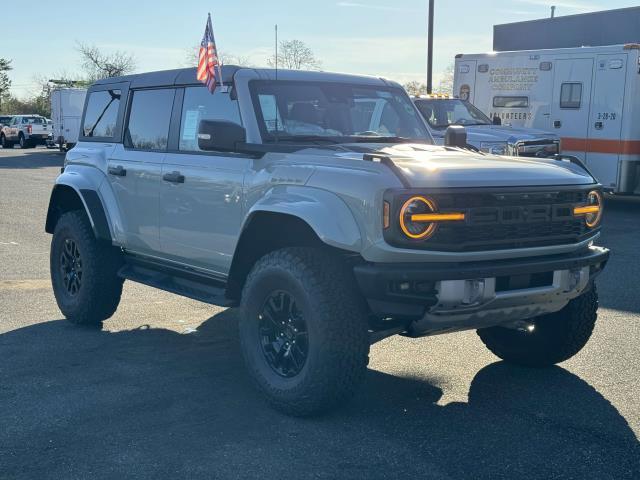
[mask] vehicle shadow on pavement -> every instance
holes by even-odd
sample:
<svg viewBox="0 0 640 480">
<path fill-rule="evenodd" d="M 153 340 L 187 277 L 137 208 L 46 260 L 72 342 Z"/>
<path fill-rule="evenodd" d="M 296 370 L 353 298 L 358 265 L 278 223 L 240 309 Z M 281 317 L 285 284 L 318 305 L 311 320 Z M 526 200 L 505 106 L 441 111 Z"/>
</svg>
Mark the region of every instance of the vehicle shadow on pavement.
<svg viewBox="0 0 640 480">
<path fill-rule="evenodd" d="M 12 155 L 12 150 L 0 149 L 0 153 L 4 153 L 6 155 L 0 155 L 0 169 L 31 169 L 61 166 L 64 164 L 64 155 L 56 150 L 32 149 L 24 150 L 14 149 L 16 154 Z"/>
<path fill-rule="evenodd" d="M 0 475 L 9 478 L 293 478 L 491 478 L 638 478 L 640 450 L 637 438 L 617 410 L 591 386 L 559 366 L 546 370 L 521 370 L 498 361 L 481 369 L 471 383 L 467 403 L 437 404 L 443 393 L 438 379 L 402 378 L 370 369 L 365 386 L 349 404 L 333 413 L 314 419 L 292 419 L 270 409 L 255 392 L 244 371 L 237 341 L 236 311 L 229 309 L 205 321 L 193 335 L 148 328 L 117 332 L 75 327 L 60 319 L 0 334 Z"/>
</svg>

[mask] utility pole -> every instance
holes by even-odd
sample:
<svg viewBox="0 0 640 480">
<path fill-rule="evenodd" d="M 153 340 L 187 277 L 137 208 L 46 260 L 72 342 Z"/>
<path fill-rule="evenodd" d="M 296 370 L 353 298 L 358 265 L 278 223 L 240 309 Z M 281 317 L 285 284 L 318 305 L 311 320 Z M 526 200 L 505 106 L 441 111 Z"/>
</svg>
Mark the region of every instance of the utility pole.
<svg viewBox="0 0 640 480">
<path fill-rule="evenodd" d="M 432 86 L 433 64 L 433 32 L 434 10 L 434 0 L 429 0 L 428 23 L 428 41 L 427 64 L 427 93 L 430 94 L 432 93 Z"/>
<path fill-rule="evenodd" d="M 551 6 L 551 18 L 554 18 L 555 16 L 555 11 L 556 7 L 555 6 Z"/>
</svg>

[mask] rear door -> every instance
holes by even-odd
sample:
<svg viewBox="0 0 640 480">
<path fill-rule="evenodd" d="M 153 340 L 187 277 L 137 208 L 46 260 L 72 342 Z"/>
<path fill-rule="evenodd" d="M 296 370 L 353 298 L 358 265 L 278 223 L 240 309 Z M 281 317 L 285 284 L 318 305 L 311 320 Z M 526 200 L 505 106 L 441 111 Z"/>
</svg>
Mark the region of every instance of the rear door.
<svg viewBox="0 0 640 480">
<path fill-rule="evenodd" d="M 124 126 L 124 142 L 116 146 L 108 161 L 108 175 L 121 212 L 125 239 L 123 247 L 132 252 L 150 255 L 157 254 L 160 250 L 159 244 L 158 213 L 162 166 L 167 148 L 170 122 L 175 91 L 172 87 L 157 89 L 135 90 L 130 93 L 128 112 Z"/>
<path fill-rule="evenodd" d="M 467 100 L 475 104 L 475 90 L 477 61 L 460 59 L 456 63 L 454 75 L 454 90 L 453 94 L 464 100 Z"/>
<path fill-rule="evenodd" d="M 586 151 L 589 126 L 589 109 L 592 85 L 593 59 L 589 58 L 577 58 L 575 59 L 561 59 L 556 61 L 553 67 L 555 71 L 551 112 L 551 130 L 560 135 L 562 139 L 562 147 L 563 153 L 572 154 L 584 160 Z"/>
<path fill-rule="evenodd" d="M 602 185 L 606 187 L 615 187 L 617 183 L 619 159 L 622 147 L 621 138 L 623 107 L 626 83 L 627 53 L 607 55 L 598 55 L 596 60 L 595 79 L 590 112 L 588 150 L 586 156 L 586 162 L 590 170 Z"/>
</svg>

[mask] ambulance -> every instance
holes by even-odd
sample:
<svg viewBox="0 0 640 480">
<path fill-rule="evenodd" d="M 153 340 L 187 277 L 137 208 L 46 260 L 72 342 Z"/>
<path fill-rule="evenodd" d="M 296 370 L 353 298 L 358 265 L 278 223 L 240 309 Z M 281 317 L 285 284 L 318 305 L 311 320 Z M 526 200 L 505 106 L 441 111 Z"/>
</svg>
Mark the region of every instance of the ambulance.
<svg viewBox="0 0 640 480">
<path fill-rule="evenodd" d="M 487 53 L 481 54 L 458 54 L 455 59 L 454 94 L 469 101 L 491 118 L 499 119 L 504 124 L 552 131 L 561 137 L 561 153 L 578 157 L 609 192 L 620 194 L 640 194 L 640 44 Z"/>
</svg>

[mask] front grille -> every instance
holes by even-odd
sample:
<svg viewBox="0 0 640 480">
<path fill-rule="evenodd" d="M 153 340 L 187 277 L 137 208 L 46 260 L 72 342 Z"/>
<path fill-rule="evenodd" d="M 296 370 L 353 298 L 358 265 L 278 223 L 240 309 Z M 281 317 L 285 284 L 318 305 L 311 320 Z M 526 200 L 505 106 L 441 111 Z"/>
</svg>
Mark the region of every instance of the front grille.
<svg viewBox="0 0 640 480">
<path fill-rule="evenodd" d="M 429 194 L 437 203 L 439 212 L 464 211 L 466 219 L 460 222 L 442 222 L 432 237 L 426 240 L 411 240 L 392 233 L 389 238 L 401 239 L 398 246 L 441 251 L 460 252 L 535 247 L 578 243 L 592 236 L 596 231 L 587 227 L 583 218 L 573 216 L 573 206 L 585 204 L 590 188 L 553 191 L 506 191 L 478 192 L 470 189 L 459 193 L 443 193 Z M 405 201 L 410 196 L 402 196 Z"/>
</svg>

